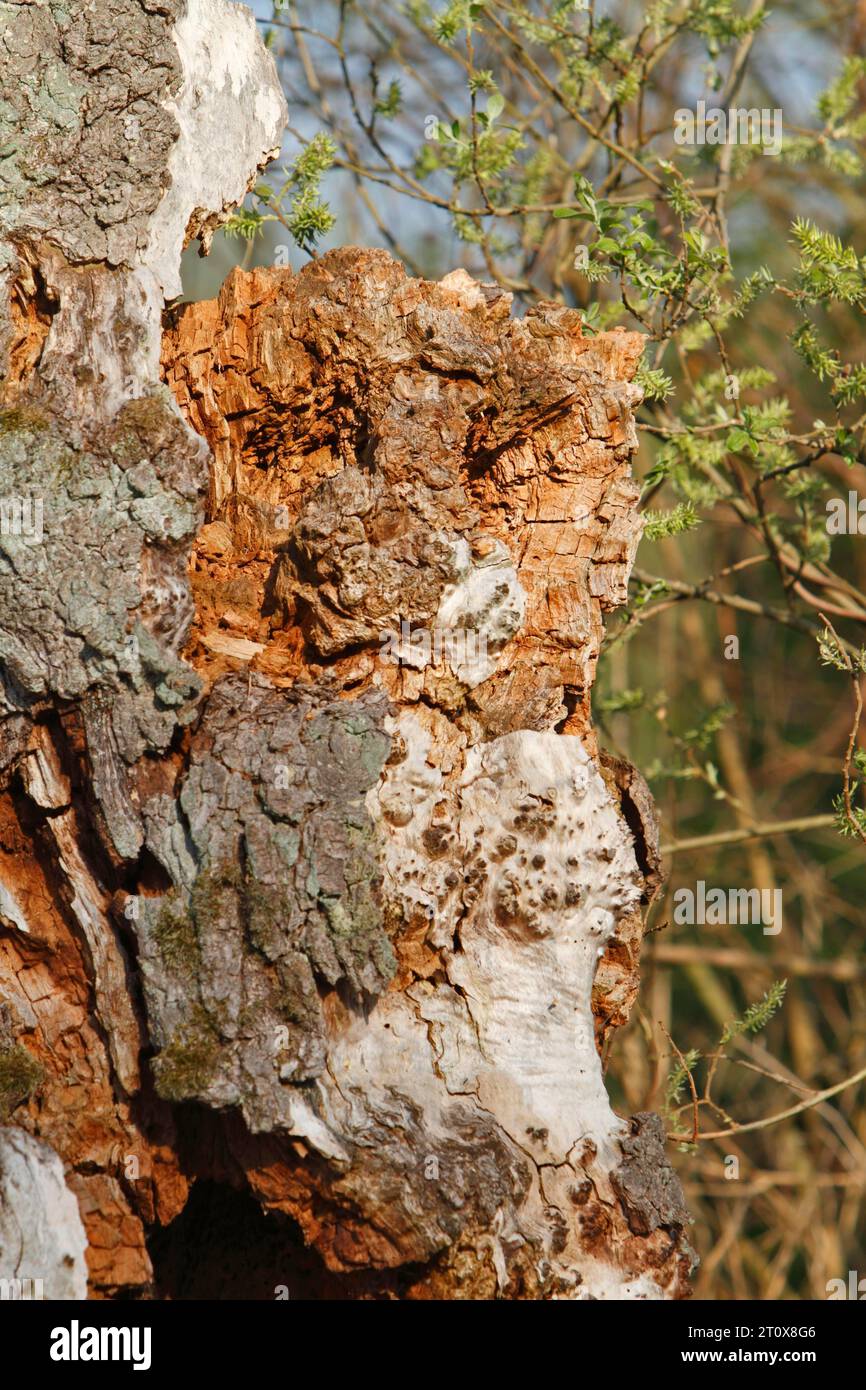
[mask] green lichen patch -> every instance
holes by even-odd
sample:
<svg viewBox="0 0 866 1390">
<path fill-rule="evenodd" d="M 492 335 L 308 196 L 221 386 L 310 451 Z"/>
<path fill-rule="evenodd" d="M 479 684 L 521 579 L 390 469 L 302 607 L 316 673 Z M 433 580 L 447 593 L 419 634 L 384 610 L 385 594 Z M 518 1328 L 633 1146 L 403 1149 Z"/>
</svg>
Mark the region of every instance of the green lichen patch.
<svg viewBox="0 0 866 1390">
<path fill-rule="evenodd" d="M 29 1099 L 45 1079 L 45 1070 L 39 1061 L 23 1046 L 14 1045 L 0 1050 L 0 1122 L 7 1121 L 15 1109 Z"/>
<path fill-rule="evenodd" d="M 157 1093 L 165 1100 L 176 1102 L 200 1097 L 215 1077 L 220 1053 L 219 1038 L 210 1020 L 202 1008 L 196 1008 L 188 1023 L 181 1028 L 157 1057 L 153 1059 L 152 1066 Z"/>
<path fill-rule="evenodd" d="M 217 929 L 235 905 L 241 885 L 241 874 L 238 866 L 227 861 L 222 863 L 202 869 L 197 876 L 190 896 L 190 910 L 197 928 L 203 933 Z"/>
<path fill-rule="evenodd" d="M 154 935 L 163 961 L 171 970 L 194 973 L 198 965 L 200 956 L 195 923 L 189 912 L 183 909 L 178 900 L 176 892 L 172 891 L 161 909 L 154 927 Z"/>
<path fill-rule="evenodd" d="M 200 942 L 206 934 L 215 931 L 237 907 L 238 893 L 242 885 L 239 867 L 227 863 L 203 868 L 196 878 L 191 891 L 187 908 L 183 904 L 177 889 L 172 889 L 167 895 L 153 929 L 154 937 L 164 964 L 175 973 L 197 975 L 201 960 Z"/>
<path fill-rule="evenodd" d="M 378 997 L 393 978 L 397 962 L 382 923 L 378 846 L 365 798 L 390 750 L 386 700 L 378 694 L 337 702 L 326 688 L 288 692 L 272 688 L 262 677 L 225 678 L 214 686 L 192 739 L 188 769 L 174 814 L 167 797 L 154 798 L 144 810 L 149 846 L 173 877 L 174 893 L 146 907 L 137 926 L 146 1002 L 153 1032 L 167 1044 L 154 1065 L 158 1091 L 167 1099 L 194 1099 L 228 1108 L 238 1104 L 253 1128 L 279 1128 L 293 1123 L 290 1088 L 320 1076 L 327 1060 L 321 992 L 342 984 L 359 1000 Z"/>
<path fill-rule="evenodd" d="M 14 408 L 0 411 L 0 434 L 28 434 L 49 428 L 49 420 L 45 415 L 33 408 Z"/>
</svg>

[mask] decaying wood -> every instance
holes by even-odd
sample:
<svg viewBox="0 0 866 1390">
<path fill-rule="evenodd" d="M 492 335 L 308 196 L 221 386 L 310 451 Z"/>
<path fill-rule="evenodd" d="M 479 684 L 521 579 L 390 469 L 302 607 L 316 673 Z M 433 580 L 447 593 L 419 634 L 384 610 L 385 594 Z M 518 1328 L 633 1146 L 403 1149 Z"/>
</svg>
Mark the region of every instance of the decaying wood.
<svg viewBox="0 0 866 1390">
<path fill-rule="evenodd" d="M 635 1000 L 642 905 L 657 881 L 656 833 L 651 799 L 637 771 L 598 752 L 589 705 L 605 612 L 622 603 L 641 528 L 630 471 L 638 334 L 584 335 L 579 314 L 550 304 L 514 318 L 508 295 L 456 271 L 437 284 L 410 279 L 386 253 L 347 249 L 291 271 L 234 272 L 216 300 L 160 317 L 185 235 L 211 231 L 276 146 L 284 114 L 273 71 L 241 8 L 216 1 L 103 0 L 76 21 L 58 4 L 17 15 L 6 57 L 14 70 L 37 37 L 69 82 L 105 101 L 106 152 L 132 109 L 141 143 L 93 189 L 91 139 L 67 114 L 21 106 L 19 128 L 41 120 L 74 171 L 54 201 L 24 167 L 7 211 L 5 415 L 0 420 L 0 494 L 44 499 L 44 536 L 0 535 L 0 648 L 5 680 L 0 733 L 0 1118 L 48 1143 L 63 1162 L 85 1226 L 91 1291 L 161 1293 L 152 1257 L 198 1179 L 230 1185 L 295 1222 L 319 1263 L 302 1273 L 288 1235 L 282 1283 L 324 1296 L 653 1298 L 686 1294 L 691 1260 L 684 1208 L 656 1116 L 615 1117 L 605 1091 L 598 1048 Z M 123 14 L 133 37 L 110 82 L 99 24 Z M 141 79 L 141 45 L 152 50 L 154 82 L 115 117 L 116 82 Z M 231 159 L 191 158 L 217 128 L 238 131 Z"/>
</svg>

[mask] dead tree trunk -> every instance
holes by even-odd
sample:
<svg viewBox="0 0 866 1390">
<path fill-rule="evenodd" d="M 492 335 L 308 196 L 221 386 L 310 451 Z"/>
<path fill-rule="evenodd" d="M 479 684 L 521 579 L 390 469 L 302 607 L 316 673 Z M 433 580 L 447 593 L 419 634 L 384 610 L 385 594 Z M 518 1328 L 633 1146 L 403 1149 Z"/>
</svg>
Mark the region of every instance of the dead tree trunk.
<svg viewBox="0 0 866 1390">
<path fill-rule="evenodd" d="M 637 772 L 598 753 L 588 710 L 604 612 L 622 603 L 640 529 L 630 468 L 637 334 L 583 335 L 579 314 L 549 304 L 514 320 L 507 296 L 456 271 L 436 285 L 410 279 L 384 252 L 335 251 L 302 271 L 234 273 L 218 299 L 161 319 L 187 238 L 211 232 L 280 143 L 284 103 L 248 12 L 222 0 L 98 0 L 87 6 L 4 4 L 3 57 L 16 115 L 3 175 L 3 413 L 0 417 L 0 711 L 0 1257 L 0 1278 L 44 1278 L 48 1296 L 82 1296 L 86 1276 L 96 1294 L 162 1292 L 173 1271 L 171 1233 L 199 1179 L 233 1188 L 289 1218 L 265 1247 L 250 1224 L 233 1257 L 292 1294 L 451 1297 L 661 1297 L 686 1293 L 690 1263 L 682 1201 L 655 1116 L 616 1117 L 605 1092 L 597 1046 L 626 1018 L 636 992 L 642 902 L 654 886 L 657 861 L 652 803 Z M 219 1294 L 220 1251 L 202 1235 L 199 1250 Z M 14 1205 L 32 1216 L 23 1248 L 9 1237 Z M 45 1210 L 61 1210 L 53 1254 L 40 1235 Z"/>
</svg>

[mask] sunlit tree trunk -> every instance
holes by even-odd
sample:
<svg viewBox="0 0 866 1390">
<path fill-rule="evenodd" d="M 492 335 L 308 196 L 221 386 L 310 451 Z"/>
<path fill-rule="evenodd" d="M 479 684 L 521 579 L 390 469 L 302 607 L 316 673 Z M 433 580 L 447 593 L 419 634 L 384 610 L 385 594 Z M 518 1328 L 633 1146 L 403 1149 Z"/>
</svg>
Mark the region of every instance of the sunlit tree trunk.
<svg viewBox="0 0 866 1390">
<path fill-rule="evenodd" d="M 0 420 L 0 700 L 0 1278 L 43 1277 L 48 1297 L 101 1293 L 162 1292 L 152 1250 L 166 1251 L 194 1179 L 207 1179 L 287 1217 L 285 1255 L 258 1254 L 253 1230 L 242 1258 L 274 1272 L 274 1292 L 439 1297 L 658 1297 L 684 1294 L 690 1265 L 682 1201 L 656 1117 L 617 1118 L 605 1092 L 598 1048 L 635 999 L 642 905 L 656 882 L 655 826 L 650 798 L 636 771 L 599 754 L 588 710 L 605 611 L 622 603 L 640 529 L 631 471 L 637 334 L 583 335 L 578 314 L 550 305 L 514 319 L 507 296 L 456 271 L 436 285 L 410 279 L 384 252 L 335 251 L 302 271 L 235 272 L 218 298 L 163 317 L 164 302 L 179 294 L 179 253 L 190 236 L 207 238 L 279 146 L 286 110 L 249 12 L 224 0 L 101 0 L 90 7 L 3 5 L 5 88 L 15 109 L 3 171 L 3 414 Z M 53 1254 L 35 1233 L 14 1256 L 3 1215 L 15 1206 L 63 1212 Z M 300 1262 L 297 1229 L 315 1254 Z"/>
</svg>

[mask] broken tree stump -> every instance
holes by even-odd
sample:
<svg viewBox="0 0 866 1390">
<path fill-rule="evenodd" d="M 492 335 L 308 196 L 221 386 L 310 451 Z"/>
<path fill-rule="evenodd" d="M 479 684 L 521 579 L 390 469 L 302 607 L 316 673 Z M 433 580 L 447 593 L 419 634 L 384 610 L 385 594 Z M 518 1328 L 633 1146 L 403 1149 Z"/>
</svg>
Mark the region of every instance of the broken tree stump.
<svg viewBox="0 0 866 1390">
<path fill-rule="evenodd" d="M 598 1046 L 627 1016 L 636 993 L 642 905 L 657 881 L 656 833 L 651 800 L 638 772 L 599 753 L 589 715 L 604 613 L 622 602 L 641 529 L 631 471 L 638 334 L 584 334 L 579 313 L 547 304 L 514 318 L 508 296 L 457 271 L 436 285 L 412 279 L 386 253 L 345 248 L 292 272 L 234 272 L 216 300 L 163 314 L 185 239 L 210 235 L 277 147 L 285 113 L 272 66 L 243 7 L 208 1 L 102 0 L 76 17 L 62 6 L 17 7 L 3 57 L 21 92 L 15 128 L 71 171 L 54 189 L 22 157 L 5 176 L 0 492 L 21 522 L 0 535 L 0 1122 L 36 1137 L 59 1155 L 82 1217 L 91 1293 L 163 1296 L 173 1230 L 198 1182 L 234 1190 L 284 1218 L 285 1242 L 258 1246 L 252 1226 L 235 1258 L 293 1291 L 323 1297 L 678 1297 L 688 1292 L 687 1217 L 655 1116 L 616 1117 L 605 1093 Z M 50 72 L 103 115 L 83 126 L 75 103 L 47 99 Z M 113 97 L 119 76 L 142 87 L 121 113 Z M 122 18 L 124 41 L 106 68 L 107 30 Z M 38 81 L 20 81 L 38 47 Z"/>
</svg>

